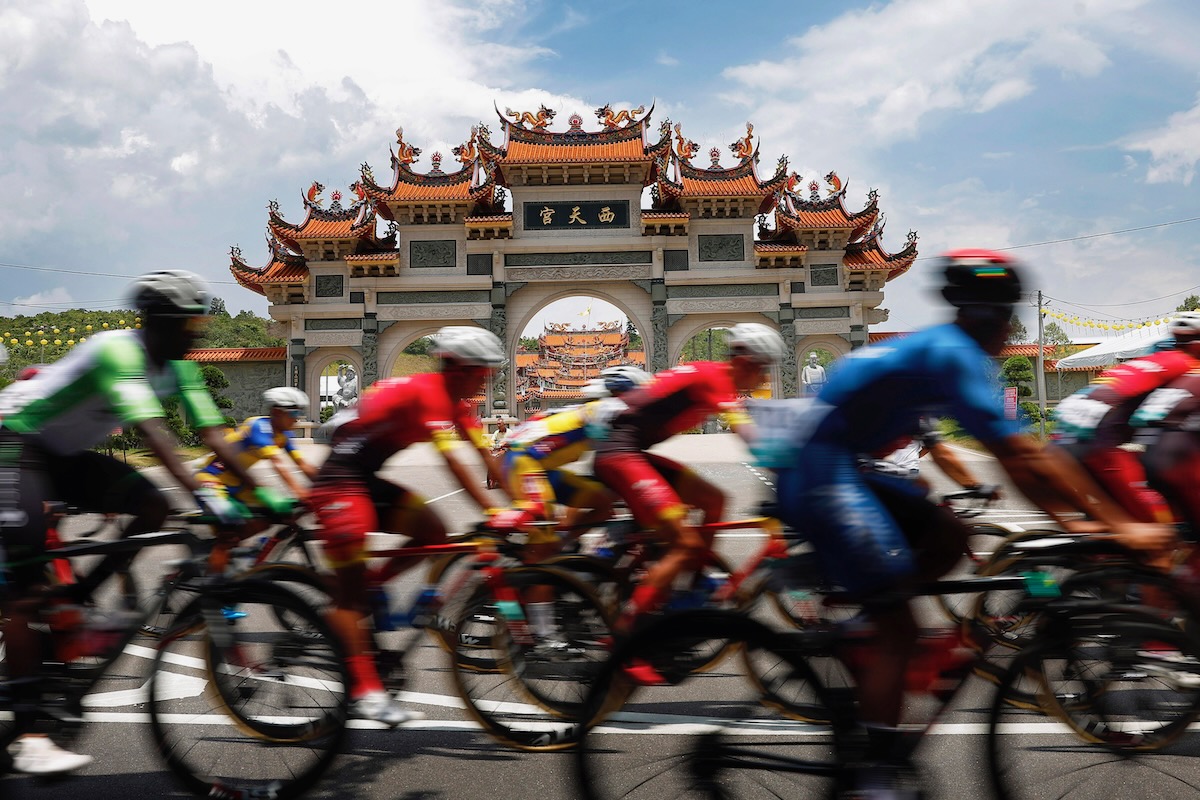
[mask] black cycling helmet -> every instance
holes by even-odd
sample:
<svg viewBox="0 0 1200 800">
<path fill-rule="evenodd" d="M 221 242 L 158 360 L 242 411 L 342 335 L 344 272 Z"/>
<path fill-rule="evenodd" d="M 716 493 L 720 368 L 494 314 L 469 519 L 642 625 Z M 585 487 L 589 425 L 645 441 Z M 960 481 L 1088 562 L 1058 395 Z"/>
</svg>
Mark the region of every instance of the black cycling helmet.
<svg viewBox="0 0 1200 800">
<path fill-rule="evenodd" d="M 1021 299 L 1021 282 L 1014 261 L 1006 255 L 993 251 L 978 249 L 959 249 L 942 255 L 945 280 L 941 293 L 948 303 L 959 308 L 974 306 L 1013 306 Z"/>
<path fill-rule="evenodd" d="M 135 308 L 150 315 L 161 316 L 205 316 L 209 310 L 209 295 L 203 280 L 197 274 L 184 270 L 160 270 L 142 275 L 133 282 L 129 290 L 130 298 Z"/>
</svg>

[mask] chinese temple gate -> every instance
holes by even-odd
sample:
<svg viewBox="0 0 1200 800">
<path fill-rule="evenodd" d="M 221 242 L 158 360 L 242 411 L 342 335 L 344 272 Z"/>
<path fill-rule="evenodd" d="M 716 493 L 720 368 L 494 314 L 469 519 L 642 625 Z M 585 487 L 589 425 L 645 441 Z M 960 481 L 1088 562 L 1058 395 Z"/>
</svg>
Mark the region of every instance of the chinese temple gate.
<svg viewBox="0 0 1200 800">
<path fill-rule="evenodd" d="M 611 366 L 630 365 L 645 369 L 645 351 L 629 349 L 629 337 L 620 320 L 573 327 L 565 323 L 547 323 L 544 331 L 538 338 L 537 353 L 517 351 L 515 361 L 515 396 L 518 410 L 533 412 L 579 401 L 584 397 L 583 388 L 591 381 L 599 377 L 601 371 Z"/>
<path fill-rule="evenodd" d="M 652 111 L 604 108 L 595 110 L 598 130 L 585 130 L 582 115 L 571 114 L 565 130 L 550 131 L 555 111 L 501 113 L 496 134 L 482 123 L 453 152 L 454 168 L 443 169 L 444 155 L 432 153 L 427 171 L 416 171 L 421 152 L 398 132 L 391 154 L 391 180 L 380 181 L 365 163 L 346 197 L 315 182 L 303 197 L 304 219 L 289 223 L 273 200 L 268 211 L 269 261 L 261 268 L 250 267 L 235 246 L 230 270 L 241 285 L 268 297 L 271 317 L 288 326 L 288 381 L 316 399 L 321 372 L 337 361 L 353 363 L 364 387 L 390 372 L 404 347 L 448 324 L 477 324 L 499 335 L 518 367 L 518 336 L 539 310 L 562 297 L 585 295 L 608 301 L 625 313 L 643 337 L 647 370 L 657 371 L 676 364 L 684 344 L 702 330 L 751 321 L 775 325 L 789 344 L 789 357 L 773 378 L 776 396 L 797 395 L 797 355 L 819 347 L 840 355 L 867 342 L 868 327 L 887 318 L 881 305 L 885 283 L 907 271 L 917 255 L 915 232 L 896 254 L 882 248 L 883 221 L 874 189 L 858 211 L 847 207 L 847 187 L 834 172 L 805 184 L 781 157 L 770 175 L 762 175 L 752 126 L 731 146 L 732 164 L 722 165 L 722 150 L 712 147 L 706 165 L 694 163 L 700 148 L 672 121 L 651 126 Z M 487 399 L 489 413 L 512 413 L 528 393 L 506 369 L 495 378 Z"/>
</svg>

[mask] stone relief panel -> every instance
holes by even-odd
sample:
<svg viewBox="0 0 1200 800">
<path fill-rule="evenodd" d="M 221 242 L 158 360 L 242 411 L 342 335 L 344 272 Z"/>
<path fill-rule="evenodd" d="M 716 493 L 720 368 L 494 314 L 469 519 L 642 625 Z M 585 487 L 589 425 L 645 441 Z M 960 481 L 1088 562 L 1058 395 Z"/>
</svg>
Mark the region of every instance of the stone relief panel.
<svg viewBox="0 0 1200 800">
<path fill-rule="evenodd" d="M 666 306 L 670 314 L 733 312 L 759 312 L 776 311 L 779 303 L 773 298 L 748 298 L 750 299 L 668 300 Z"/>
<path fill-rule="evenodd" d="M 383 305 L 440 304 L 451 303 L 474 303 L 490 301 L 490 291 L 468 291 L 429 291 L 425 292 L 405 291 L 383 291 L 377 292 L 377 305 Z"/>
<path fill-rule="evenodd" d="M 829 333 L 844 334 L 850 334 L 850 323 L 849 319 L 836 320 L 832 319 L 824 320 L 797 320 L 794 324 L 795 333 L 799 335 L 808 335 Z"/>
<path fill-rule="evenodd" d="M 672 299 L 711 297 L 764 297 L 777 298 L 779 293 L 778 285 L 774 283 L 766 284 L 711 284 L 688 286 L 667 286 L 668 297 Z"/>
<path fill-rule="evenodd" d="M 651 276 L 651 267 L 647 265 L 628 267 L 568 267 L 508 268 L 505 273 L 508 280 L 526 282 L 549 281 L 621 280 L 648 280 Z"/>
<path fill-rule="evenodd" d="M 697 240 L 699 261 L 743 261 L 745 252 L 743 234 L 718 234 L 716 235 L 698 235 Z"/>
<path fill-rule="evenodd" d="M 311 318 L 304 321 L 306 331 L 356 330 L 361 329 L 362 325 L 362 318 Z"/>
<path fill-rule="evenodd" d="M 261 415 L 265 413 L 261 394 L 268 389 L 287 383 L 284 361 L 278 362 L 239 362 L 215 364 L 229 381 L 230 385 L 219 393 L 234 402 L 233 408 L 221 410 L 223 414 L 239 422 L 248 417 Z"/>
<path fill-rule="evenodd" d="M 360 329 L 351 331 L 307 331 L 305 338 L 305 343 L 307 347 L 341 346 L 357 347 L 362 342 L 362 333 Z"/>
<path fill-rule="evenodd" d="M 315 297 L 342 297 L 344 293 L 344 276 L 340 275 L 316 275 L 314 279 L 315 291 Z"/>
<path fill-rule="evenodd" d="M 535 253 L 508 253 L 504 255 L 505 268 L 520 267 L 600 265 L 652 264 L 652 251 L 614 251 L 610 252 Z"/>
<path fill-rule="evenodd" d="M 408 306 L 400 306 L 378 307 L 378 319 L 383 320 L 435 320 L 458 319 L 485 319 L 491 315 L 491 305 L 486 303 L 459 304 L 438 305 L 428 304 L 419 304 Z"/>
<path fill-rule="evenodd" d="M 440 268 L 456 266 L 456 240 L 410 240 L 409 268 Z"/>
<path fill-rule="evenodd" d="M 781 327 L 781 332 L 785 345 L 785 352 L 783 362 L 780 367 L 780 385 L 783 398 L 791 398 L 798 397 L 798 376 L 796 350 L 797 340 L 796 331 L 794 325 L 784 323 Z"/>
</svg>

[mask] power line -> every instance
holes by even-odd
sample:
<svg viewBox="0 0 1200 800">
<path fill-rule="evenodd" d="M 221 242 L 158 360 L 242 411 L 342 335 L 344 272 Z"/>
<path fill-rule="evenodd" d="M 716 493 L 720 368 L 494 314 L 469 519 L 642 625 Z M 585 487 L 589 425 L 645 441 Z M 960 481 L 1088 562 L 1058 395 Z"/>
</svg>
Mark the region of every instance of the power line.
<svg viewBox="0 0 1200 800">
<path fill-rule="evenodd" d="M 138 276 L 132 275 L 93 271 L 72 270 L 66 269 L 0 262 L 0 268 L 18 269 L 32 271 L 106 277 L 113 277 L 131 280 Z M 206 281 L 212 284 L 237 285 L 235 281 Z"/>
</svg>

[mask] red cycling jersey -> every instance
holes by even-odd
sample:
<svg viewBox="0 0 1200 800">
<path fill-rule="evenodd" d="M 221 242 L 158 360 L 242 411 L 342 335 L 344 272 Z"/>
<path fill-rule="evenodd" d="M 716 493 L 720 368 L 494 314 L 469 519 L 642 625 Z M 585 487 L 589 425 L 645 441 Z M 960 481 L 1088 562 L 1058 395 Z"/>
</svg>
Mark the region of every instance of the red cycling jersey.
<svg viewBox="0 0 1200 800">
<path fill-rule="evenodd" d="M 1065 444 L 1093 442 L 1098 446 L 1113 447 L 1128 442 L 1133 432 L 1128 422 L 1146 395 L 1197 367 L 1197 360 L 1180 350 L 1168 350 L 1154 353 L 1125 362 L 1102 373 L 1093 384 L 1065 399 L 1055 410 L 1057 432 L 1055 437 Z"/>
<path fill-rule="evenodd" d="M 388 458 L 412 444 L 431 441 L 442 451 L 452 446 L 457 436 L 478 448 L 483 446 L 482 431 L 467 401 L 454 402 L 448 394 L 443 374 L 428 373 L 379 381 L 364 393 L 357 406 L 353 417 L 337 427 L 333 435 L 328 463 L 360 473 L 370 474 L 378 470 Z"/>
<path fill-rule="evenodd" d="M 419 496 L 373 475 L 390 456 L 414 443 L 432 441 L 442 451 L 456 443 L 455 433 L 479 448 L 484 446 L 482 432 L 467 402 L 454 402 L 447 392 L 443 375 L 437 372 L 379 381 L 362 396 L 353 416 L 337 428 L 332 437 L 331 452 L 314 481 L 309 500 L 320 523 L 326 558 L 337 568 L 364 560 L 366 533 L 381 529 L 377 507 L 387 507 L 394 523 L 397 511 L 413 518 L 423 512 L 424 502 Z"/>
<path fill-rule="evenodd" d="M 714 414 L 739 408 L 740 403 L 729 363 L 695 362 L 656 374 L 649 385 L 621 396 L 628 408 L 614 418 L 608 437 L 596 446 L 597 453 L 644 450 L 681 432 L 698 425 Z"/>
</svg>

